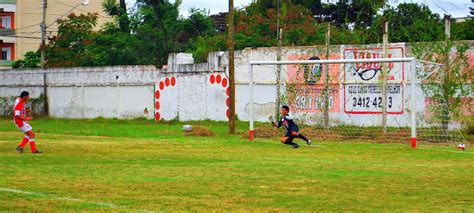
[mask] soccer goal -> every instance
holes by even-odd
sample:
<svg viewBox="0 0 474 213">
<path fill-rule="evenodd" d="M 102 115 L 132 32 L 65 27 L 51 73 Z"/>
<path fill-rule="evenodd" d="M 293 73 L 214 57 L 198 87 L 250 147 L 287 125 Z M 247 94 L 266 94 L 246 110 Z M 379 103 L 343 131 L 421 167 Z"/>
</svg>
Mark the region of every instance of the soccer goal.
<svg viewBox="0 0 474 213">
<path fill-rule="evenodd" d="M 410 143 L 413 148 L 417 147 L 417 142 L 449 143 L 465 141 L 460 132 L 461 127 L 446 109 L 444 99 L 433 95 L 436 85 L 433 80 L 439 77 L 438 71 L 443 65 L 420 61 L 415 58 L 363 58 L 359 59 L 355 58 L 320 60 L 314 57 L 307 60 L 268 61 L 249 61 L 249 133 L 251 142 L 255 136 L 254 121 L 269 115 L 260 115 L 262 110 L 254 109 L 259 106 L 255 102 L 255 86 L 259 84 L 253 76 L 262 68 L 277 70 L 277 66 L 281 66 L 281 76 L 280 103 L 290 105 L 290 110 L 299 123 L 307 124 L 302 131 L 307 135 L 312 136 L 317 140 L 368 140 L 380 142 L 395 142 Z"/>
</svg>

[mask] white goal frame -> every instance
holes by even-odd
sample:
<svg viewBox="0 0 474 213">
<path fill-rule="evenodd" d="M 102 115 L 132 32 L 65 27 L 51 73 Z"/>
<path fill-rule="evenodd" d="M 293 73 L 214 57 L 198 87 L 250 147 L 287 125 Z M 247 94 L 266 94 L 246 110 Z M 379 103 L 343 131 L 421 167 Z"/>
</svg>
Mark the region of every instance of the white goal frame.
<svg viewBox="0 0 474 213">
<path fill-rule="evenodd" d="M 318 64 L 338 64 L 359 63 L 363 63 L 376 62 L 380 63 L 397 62 L 410 62 L 410 68 L 411 82 L 410 89 L 411 95 L 415 94 L 416 90 L 417 81 L 416 64 L 416 58 L 412 57 L 407 58 L 389 58 L 367 59 L 343 59 L 321 60 L 310 60 L 276 61 L 249 61 L 249 84 L 250 98 L 249 105 L 250 103 L 249 135 L 250 141 L 254 141 L 254 117 L 253 113 L 254 109 L 254 83 L 253 72 L 254 66 L 259 65 L 277 65 Z M 417 132 L 416 125 L 417 125 L 416 118 L 416 102 L 414 97 L 410 97 L 411 117 L 411 147 L 416 149 L 417 141 L 416 136 Z"/>
</svg>

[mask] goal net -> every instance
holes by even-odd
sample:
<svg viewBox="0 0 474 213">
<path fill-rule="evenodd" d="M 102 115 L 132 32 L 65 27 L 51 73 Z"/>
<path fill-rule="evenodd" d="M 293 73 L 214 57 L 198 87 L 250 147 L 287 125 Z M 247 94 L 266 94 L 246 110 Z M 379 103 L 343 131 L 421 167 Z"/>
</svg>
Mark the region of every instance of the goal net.
<svg viewBox="0 0 474 213">
<path fill-rule="evenodd" d="M 301 131 L 306 135 L 317 140 L 331 140 L 335 141 L 354 140 L 384 142 L 411 143 L 414 148 L 418 142 L 427 142 L 441 144 L 451 144 L 465 141 L 461 133 L 461 123 L 456 120 L 446 106 L 446 102 L 437 90 L 437 78 L 441 78 L 438 71 L 443 65 L 427 62 L 418 61 L 414 58 L 362 58 L 352 51 L 344 52 L 344 59 L 321 60 L 320 58 L 308 56 L 288 57 L 289 61 L 251 61 L 249 75 L 250 83 L 250 134 L 252 140 L 253 130 L 253 123 L 256 117 L 265 116 L 254 114 L 254 84 L 259 81 L 254 78 L 254 73 L 261 69 L 281 70 L 279 99 L 280 105 L 288 105 L 292 114 L 298 123 L 305 124 Z"/>
</svg>

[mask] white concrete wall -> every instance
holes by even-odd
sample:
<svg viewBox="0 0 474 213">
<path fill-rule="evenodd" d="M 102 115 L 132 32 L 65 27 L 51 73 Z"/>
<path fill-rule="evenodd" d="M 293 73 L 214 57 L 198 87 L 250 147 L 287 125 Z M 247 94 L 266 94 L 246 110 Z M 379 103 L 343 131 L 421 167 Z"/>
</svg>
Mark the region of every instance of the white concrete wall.
<svg viewBox="0 0 474 213">
<path fill-rule="evenodd" d="M 25 90 L 30 92 L 32 97 L 38 97 L 43 91 L 44 73 L 46 73 L 49 110 L 50 117 L 67 118 L 92 118 L 99 117 L 127 119 L 141 117 L 152 119 L 158 114 L 160 119 L 169 120 L 177 119 L 182 120 L 226 120 L 227 105 L 226 107 L 228 80 L 224 72 L 213 72 L 214 76 L 220 76 L 222 82 L 211 84 L 209 80 L 211 73 L 207 72 L 192 72 L 172 73 L 146 66 L 128 66 L 124 67 L 72 68 L 59 69 L 10 71 L 0 72 L 0 97 L 18 96 L 20 92 Z M 160 97 L 155 97 L 158 92 Z M 225 86 L 222 81 L 226 81 Z"/>
<path fill-rule="evenodd" d="M 131 66 L 126 67 L 85 68 L 51 69 L 43 71 L 39 70 L 19 70 L 0 72 L 0 97 L 18 96 L 22 90 L 29 91 L 33 98 L 38 97 L 44 91 L 44 73 L 46 73 L 46 80 L 48 96 L 48 101 L 50 109 L 49 113 L 51 117 L 69 118 L 93 118 L 97 117 L 120 118 L 131 118 L 142 117 L 153 118 L 154 101 L 153 103 L 155 81 L 164 75 L 153 67 L 143 66 Z M 145 108 L 149 110 L 149 114 L 144 114 Z"/>
<path fill-rule="evenodd" d="M 144 115 L 145 108 L 153 110 L 153 86 L 70 86 L 68 87 L 50 87 L 48 91 L 49 93 L 49 100 L 50 112 L 51 117 L 84 118 L 106 117 L 125 118 L 131 118 L 142 117 L 153 118 L 153 114 Z"/>
</svg>

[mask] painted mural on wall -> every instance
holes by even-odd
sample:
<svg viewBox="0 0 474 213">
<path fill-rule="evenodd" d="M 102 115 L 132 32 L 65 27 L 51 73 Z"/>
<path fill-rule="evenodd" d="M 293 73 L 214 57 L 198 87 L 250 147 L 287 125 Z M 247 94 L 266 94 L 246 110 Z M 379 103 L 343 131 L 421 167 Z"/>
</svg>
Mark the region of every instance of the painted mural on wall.
<svg viewBox="0 0 474 213">
<path fill-rule="evenodd" d="M 324 83 L 326 80 L 326 76 L 324 72 L 326 65 L 318 64 L 307 65 L 288 65 L 287 70 L 288 70 L 287 81 L 287 99 L 288 103 L 294 112 L 311 112 L 315 113 L 324 111 L 325 101 L 323 97 Z M 339 112 L 340 110 L 339 106 L 340 102 L 339 79 L 340 65 L 331 65 L 329 68 L 329 96 L 328 100 L 329 112 Z M 324 57 L 320 55 L 304 55 L 295 54 L 287 56 L 288 60 L 319 60 Z M 329 59 L 339 59 L 341 55 L 337 54 L 331 54 Z"/>
<path fill-rule="evenodd" d="M 378 114 L 382 113 L 382 69 L 386 67 L 387 73 L 386 77 L 388 85 L 387 94 L 387 110 L 388 114 L 403 114 L 404 110 L 404 88 L 402 83 L 405 81 L 405 63 L 371 63 L 346 64 L 344 67 L 343 78 L 343 90 L 344 112 L 348 114 Z M 347 48 L 343 50 L 343 59 L 356 59 L 383 58 L 382 48 Z M 388 49 L 388 58 L 404 58 L 404 47 L 392 47 Z"/>
</svg>

